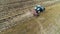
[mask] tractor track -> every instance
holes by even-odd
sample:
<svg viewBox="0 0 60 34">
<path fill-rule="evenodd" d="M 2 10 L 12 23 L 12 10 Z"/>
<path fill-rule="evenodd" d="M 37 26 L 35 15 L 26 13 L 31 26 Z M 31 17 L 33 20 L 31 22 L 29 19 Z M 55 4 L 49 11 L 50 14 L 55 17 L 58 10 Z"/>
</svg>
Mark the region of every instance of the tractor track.
<svg viewBox="0 0 60 34">
<path fill-rule="evenodd" d="M 28 2 L 25 2 L 25 5 L 24 4 L 23 2 L 24 7 L 23 5 L 23 7 L 21 7 L 22 5 L 21 6 L 19 5 L 18 5 L 14 7 L 14 5 L 11 5 L 10 8 L 8 7 L 9 5 L 4 7 L 3 10 L 0 11 L 0 17 L 1 15 L 0 20 L 5 18 L 6 17 L 13 16 L 15 14 L 16 16 L 16 12 L 18 14 L 21 12 L 23 12 L 21 11 L 25 9 L 28 8 L 27 6 L 26 8 L 26 4 L 29 6 L 30 3 L 30 5 L 36 4 L 29 1 L 29 4 Z M 32 3 L 33 4 L 31 4 L 31 3 Z M 12 7 L 11 8 L 11 6 L 12 6 Z M 12 15 L 12 13 L 13 13 L 13 14 Z"/>
</svg>

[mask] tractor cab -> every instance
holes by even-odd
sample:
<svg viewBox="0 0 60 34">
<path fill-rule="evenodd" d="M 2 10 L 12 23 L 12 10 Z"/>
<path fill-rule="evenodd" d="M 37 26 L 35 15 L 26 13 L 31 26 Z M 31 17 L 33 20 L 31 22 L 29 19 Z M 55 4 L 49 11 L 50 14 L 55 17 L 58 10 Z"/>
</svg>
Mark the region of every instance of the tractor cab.
<svg viewBox="0 0 60 34">
<path fill-rule="evenodd" d="M 40 5 L 36 5 L 34 9 L 38 12 L 38 11 L 43 12 L 45 9 L 46 8 Z"/>
<path fill-rule="evenodd" d="M 45 11 L 45 7 L 44 7 L 40 5 L 36 5 L 34 9 L 38 16 L 40 14 L 38 13 Z"/>
</svg>

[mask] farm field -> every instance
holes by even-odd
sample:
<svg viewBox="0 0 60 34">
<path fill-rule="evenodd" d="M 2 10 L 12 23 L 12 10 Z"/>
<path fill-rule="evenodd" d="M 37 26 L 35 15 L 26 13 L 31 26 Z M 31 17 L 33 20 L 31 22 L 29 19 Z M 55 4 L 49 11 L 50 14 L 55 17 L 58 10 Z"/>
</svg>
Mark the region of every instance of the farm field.
<svg viewBox="0 0 60 34">
<path fill-rule="evenodd" d="M 60 34 L 60 2 L 57 2 L 50 5 L 49 5 L 48 4 L 44 5 L 44 2 L 42 2 L 43 3 L 42 5 L 46 6 L 45 8 L 47 9 L 44 12 L 40 13 L 40 16 L 39 17 L 35 17 L 33 16 L 34 17 L 28 18 L 28 17 L 26 17 L 26 16 L 24 17 L 25 13 L 27 13 L 28 15 L 27 16 L 29 15 L 30 16 L 29 13 L 26 12 L 30 11 L 31 9 L 33 9 L 34 6 L 30 7 L 29 4 L 28 5 L 29 7 L 28 8 L 24 8 L 24 7 L 23 8 L 21 7 L 19 8 L 20 5 L 19 4 L 18 2 L 17 5 L 16 4 L 14 5 L 13 4 L 11 5 L 9 4 L 9 5 L 6 5 L 4 6 L 4 4 L 0 4 L 3 5 L 4 7 L 2 7 L 2 9 L 0 9 L 0 16 L 1 16 L 0 18 L 0 25 L 1 27 L 0 28 L 1 31 L 0 31 L 0 34 Z M 36 2 L 32 2 L 33 3 L 33 5 L 35 5 L 35 4 L 39 4 L 39 2 L 36 1 Z M 10 9 L 4 8 L 6 6 L 10 7 Z M 4 27 L 8 27 L 6 30 L 4 30 Z M 42 1 L 45 1 L 45 2 L 49 0 L 46 0 L 46 1 L 45 0 L 42 0 Z M 22 23 L 20 19 L 22 19 L 23 18 Z M 27 7 L 27 2 L 26 4 L 25 7 Z M 21 10 L 20 8 L 22 8 Z M 3 10 L 2 12 L 1 10 Z M 14 27 L 13 25 L 15 25 Z M 12 6 L 13 6 L 13 9 Z M 17 8 L 17 7 L 19 7 Z M 17 9 L 19 9 L 17 10 Z M 23 10 L 23 9 L 25 9 Z M 6 10 L 8 10 L 6 11 Z M 5 13 L 7 13 L 5 14 Z M 20 14 L 20 13 L 22 13 Z M 2 15 L 4 15 L 2 16 Z M 18 0 L 17 0 L 18 1 Z M 27 0 L 26 1 L 27 1 Z M 32 1 L 32 0 L 31 0 Z M 56 0 L 57 1 L 57 0 Z M 29 2 L 28 2 L 29 3 Z M 30 2 L 31 3 L 31 2 Z M 24 3 L 23 3 L 24 4 Z M 49 3 L 50 4 L 50 3 Z M 32 5 L 32 4 L 31 4 Z M 47 5 L 47 6 L 46 5 Z M 8 11 L 8 12 L 7 11 Z M 22 16 L 23 16 L 23 17 Z M 24 17 L 24 18 L 23 18 Z M 25 20 L 25 21 L 24 20 Z M 16 24 L 16 25 L 15 24 Z M 12 27 L 11 26 L 12 26 Z M 3 30 L 3 31 L 2 31 Z"/>
</svg>

